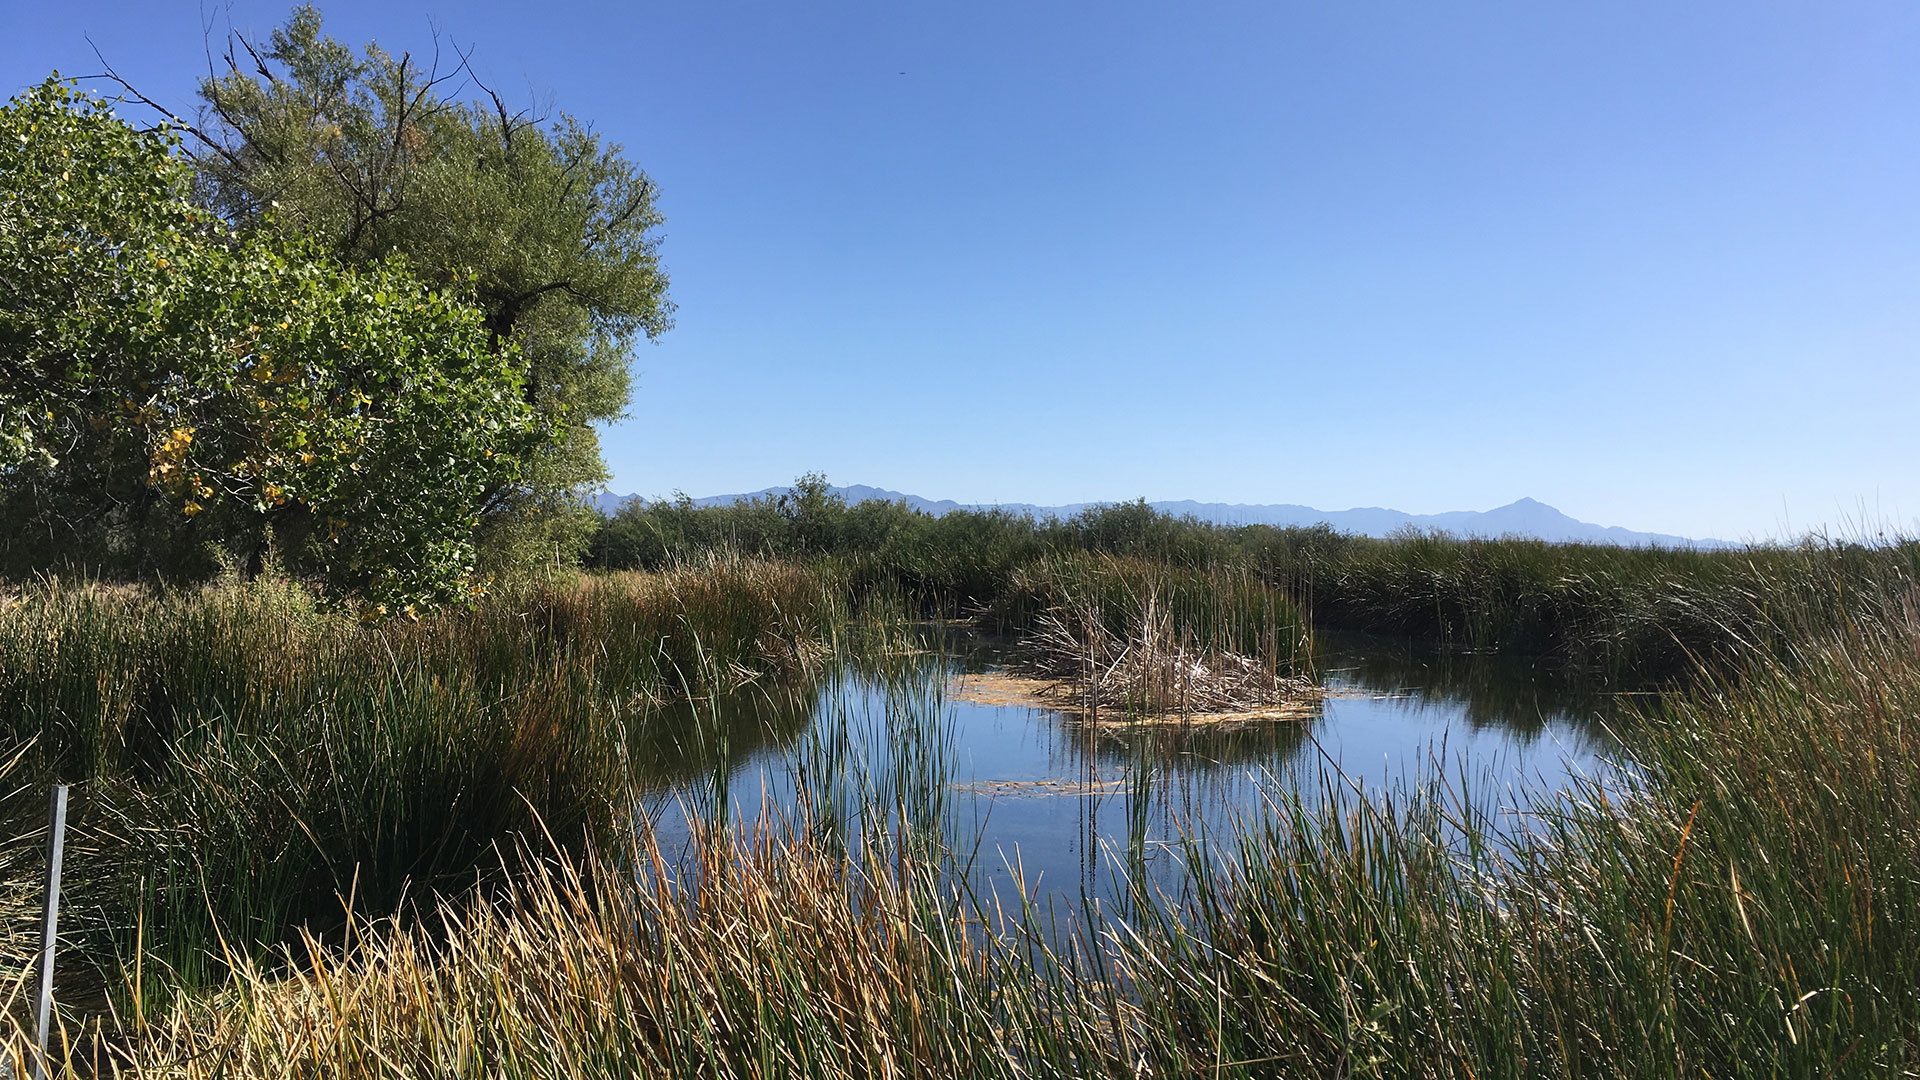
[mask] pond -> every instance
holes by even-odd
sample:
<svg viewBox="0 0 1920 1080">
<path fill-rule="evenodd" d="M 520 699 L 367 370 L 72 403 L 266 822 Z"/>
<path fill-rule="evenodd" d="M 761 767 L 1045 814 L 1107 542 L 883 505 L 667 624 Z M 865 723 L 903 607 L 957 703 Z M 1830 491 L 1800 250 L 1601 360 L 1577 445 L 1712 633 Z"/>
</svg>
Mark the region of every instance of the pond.
<svg viewBox="0 0 1920 1080">
<path fill-rule="evenodd" d="M 1188 843 L 1220 844 L 1295 790 L 1311 802 L 1392 793 L 1424 781 L 1443 781 L 1451 798 L 1503 820 L 1572 785 L 1607 778 L 1618 766 L 1608 725 L 1620 698 L 1571 687 L 1544 668 L 1511 659 L 1443 653 L 1384 638 L 1321 635 L 1314 655 L 1328 695 L 1305 716 L 1293 720 L 1146 728 L 1094 723 L 1043 706 L 996 702 L 973 691 L 1007 663 L 1007 644 L 975 635 L 929 632 L 886 662 L 853 664 L 806 693 L 750 693 L 659 711 L 637 724 L 637 761 L 644 813 L 665 848 L 686 842 L 690 821 L 728 820 L 740 830 L 771 821 L 828 820 L 846 835 L 867 831 L 930 838 L 953 854 L 953 872 L 979 902 L 1010 910 L 1023 900 L 1071 913 L 1088 900 L 1123 903 L 1142 879 L 1157 887 L 1173 880 Z"/>
</svg>

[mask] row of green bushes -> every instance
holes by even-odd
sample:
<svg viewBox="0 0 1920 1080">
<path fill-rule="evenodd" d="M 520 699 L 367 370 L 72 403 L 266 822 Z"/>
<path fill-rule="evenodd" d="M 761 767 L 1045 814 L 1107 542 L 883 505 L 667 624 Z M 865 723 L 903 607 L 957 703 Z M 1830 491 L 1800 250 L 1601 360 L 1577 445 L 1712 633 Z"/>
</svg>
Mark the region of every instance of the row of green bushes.
<svg viewBox="0 0 1920 1080">
<path fill-rule="evenodd" d="M 680 501 L 630 504 L 605 520 L 590 546 L 589 563 L 602 568 L 660 568 L 726 551 L 834 563 L 850 586 L 914 596 L 927 611 L 951 614 L 1024 612 L 1017 597 L 1023 572 L 1047 559 L 1081 553 L 1133 556 L 1199 569 L 1243 568 L 1293 595 L 1320 625 L 1423 639 L 1463 649 L 1541 655 L 1573 669 L 1650 683 L 1683 675 L 1700 662 L 1718 663 L 1746 644 L 1780 642 L 1771 627 L 1778 612 L 1813 605 L 1838 618 L 1851 600 L 1879 579 L 1920 569 L 1920 543 L 1869 545 L 1811 540 L 1800 545 L 1717 550 L 1551 543 L 1527 539 L 1465 539 L 1410 532 L 1387 540 L 1341 534 L 1328 527 L 1223 526 L 1159 513 L 1142 501 L 1097 507 L 1068 518 L 1035 518 L 998 511 L 953 511 L 938 517 L 892 501 L 846 503 L 809 476 L 784 495 L 708 507 Z"/>
</svg>

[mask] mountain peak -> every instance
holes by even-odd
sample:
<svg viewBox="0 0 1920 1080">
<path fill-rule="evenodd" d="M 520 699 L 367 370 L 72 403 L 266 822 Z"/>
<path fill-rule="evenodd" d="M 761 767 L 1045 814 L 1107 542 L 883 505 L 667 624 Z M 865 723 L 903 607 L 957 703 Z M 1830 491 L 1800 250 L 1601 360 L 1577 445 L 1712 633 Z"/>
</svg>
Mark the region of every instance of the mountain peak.
<svg viewBox="0 0 1920 1080">
<path fill-rule="evenodd" d="M 1374 506 L 1333 512 L 1292 504 L 1253 505 L 1197 502 L 1190 500 L 1150 502 L 1154 510 L 1220 525 L 1310 526 L 1323 523 L 1345 533 L 1383 537 L 1410 526 L 1420 530 L 1440 530 L 1464 537 L 1523 536 L 1554 542 L 1592 543 L 1623 546 L 1708 547 L 1736 546 L 1720 540 L 1696 540 L 1674 535 L 1642 532 L 1580 521 L 1533 497 L 1525 497 L 1491 510 L 1417 514 Z M 1102 504 L 1088 503 L 1047 506 L 1024 504 L 962 504 L 949 500 L 933 500 L 864 484 L 830 488 L 851 504 L 874 499 L 899 502 L 936 516 L 956 510 L 997 510 L 1043 518 L 1065 518 Z M 696 505 L 717 505 L 779 494 L 783 488 L 771 488 L 752 493 L 712 496 L 693 500 Z M 637 497 L 602 494 L 594 503 L 608 514 Z"/>
</svg>

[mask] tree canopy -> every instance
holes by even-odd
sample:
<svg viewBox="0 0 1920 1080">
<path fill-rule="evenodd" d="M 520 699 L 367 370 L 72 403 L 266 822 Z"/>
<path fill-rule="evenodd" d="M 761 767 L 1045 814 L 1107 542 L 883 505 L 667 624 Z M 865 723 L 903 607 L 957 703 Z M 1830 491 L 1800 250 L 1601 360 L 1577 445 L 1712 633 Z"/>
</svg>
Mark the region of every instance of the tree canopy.
<svg viewBox="0 0 1920 1080">
<path fill-rule="evenodd" d="M 654 184 L 621 150 L 578 119 L 510 110 L 457 52 L 423 61 L 369 44 L 357 51 L 324 34 L 317 10 L 301 6 L 264 43 L 230 34 L 223 59 L 199 85 L 199 115 L 143 131 L 55 76 L 0 111 L 0 574 L 57 566 L 193 580 L 226 565 L 257 569 L 271 557 L 377 607 L 449 601 L 475 585 L 482 568 L 505 569 L 582 549 L 595 520 L 579 496 L 607 479 L 594 425 L 624 415 L 631 348 L 671 326 Z M 161 107 L 121 79 L 132 98 Z"/>
<path fill-rule="evenodd" d="M 112 556 L 155 564 L 171 553 L 217 550 L 258 563 L 272 535 L 299 566 L 377 606 L 447 601 L 472 588 L 476 532 L 490 497 L 516 484 L 552 438 L 554 425 L 529 400 L 525 360 L 517 343 L 497 340 L 464 279 L 430 290 L 397 252 L 345 266 L 268 212 L 257 229 L 240 230 L 193 199 L 194 172 L 169 132 L 141 132 L 115 117 L 108 107 L 53 78 L 0 108 L 0 537 L 10 561 L 50 562 L 57 553 L 97 562 Z"/>
<path fill-rule="evenodd" d="M 568 497 L 603 484 L 606 476 L 592 424 L 622 417 L 629 397 L 628 369 L 632 345 L 668 330 L 673 311 L 658 254 L 660 215 L 653 182 L 612 145 L 570 114 L 547 119 L 514 110 L 477 80 L 462 54 L 423 60 L 369 44 L 358 53 L 323 32 L 320 13 L 302 6 L 262 44 L 230 37 L 223 68 L 201 82 L 202 113 L 190 144 L 201 200 L 235 227 L 309 239 L 348 266 L 372 266 L 398 253 L 427 281 L 468 291 L 496 348 L 518 348 L 525 400 L 560 436 L 532 458 L 516 482 L 489 493 L 488 524 L 505 547 L 534 520 L 543 548 L 566 531 Z M 457 100 L 467 85 L 480 89 L 472 100 Z"/>
</svg>

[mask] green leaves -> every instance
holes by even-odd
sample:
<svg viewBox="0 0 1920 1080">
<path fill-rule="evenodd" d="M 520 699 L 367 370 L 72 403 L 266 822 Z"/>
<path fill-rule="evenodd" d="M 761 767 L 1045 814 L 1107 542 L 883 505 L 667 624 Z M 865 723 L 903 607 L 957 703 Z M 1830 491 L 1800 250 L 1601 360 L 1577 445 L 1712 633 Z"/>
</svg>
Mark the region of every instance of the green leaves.
<svg viewBox="0 0 1920 1080">
<path fill-rule="evenodd" d="M 39 568 L 53 560 L 188 577 L 238 562 L 257 568 L 271 553 L 379 606 L 458 599 L 483 549 L 505 569 L 583 545 L 588 521 L 575 495 L 606 478 L 593 425 L 624 414 L 631 344 L 666 331 L 673 311 L 657 256 L 659 217 L 653 183 L 614 146 L 577 121 L 512 115 L 501 102 L 448 100 L 448 74 L 371 45 L 357 53 L 322 33 L 318 12 L 303 6 L 255 52 L 260 78 L 234 67 L 200 86 L 210 119 L 189 154 L 169 132 L 140 132 L 55 79 L 7 106 L 0 151 L 0 564 Z"/>
<path fill-rule="evenodd" d="M 518 481 L 527 459 L 554 437 L 523 394 L 523 362 L 516 347 L 495 348 L 481 312 L 462 300 L 428 290 L 395 255 L 349 270 L 299 238 L 236 233 L 190 202 L 190 170 L 167 137 L 137 132 L 100 105 L 52 79 L 0 110 L 0 483 L 0 497 L 23 499 L 35 489 L 81 499 L 137 496 L 193 523 L 188 532 L 259 561 L 272 528 L 297 564 L 371 604 L 442 603 L 462 598 L 472 582 L 475 522 L 489 495 Z"/>
<path fill-rule="evenodd" d="M 480 309 L 495 347 L 517 346 L 523 377 L 521 394 L 558 433 L 513 487 L 499 490 L 488 508 L 495 548 L 524 547 L 544 561 L 554 548 L 538 529 L 512 540 L 513 522 L 535 517 L 562 524 L 577 512 L 566 496 L 605 481 L 593 423 L 623 416 L 629 395 L 628 358 L 633 344 L 667 331 L 674 313 L 657 251 L 661 218 L 652 181 L 613 145 L 570 116 L 549 120 L 511 113 L 498 98 L 466 103 L 444 97 L 453 75 L 371 45 L 358 53 L 322 33 L 319 12 L 302 6 L 255 51 L 261 65 L 238 65 L 200 85 L 212 119 L 208 137 L 220 147 L 199 152 L 195 162 L 204 195 L 229 221 L 311 241 L 348 266 L 372 266 L 398 253 L 426 281 L 465 292 Z"/>
<path fill-rule="evenodd" d="M 0 478 L 26 465 L 54 468 L 71 443 L 77 396 L 99 368 L 101 346 L 82 333 L 87 310 L 111 295 L 135 314 L 145 307 L 157 279 L 193 231 L 194 217 L 179 212 L 184 203 L 185 172 L 156 167 L 167 160 L 167 141 L 112 122 L 103 105 L 79 97 L 67 86 L 52 79 L 0 112 L 0 177 L 4 177 L 7 198 L 0 202 Z M 129 246 L 141 250 L 138 261 L 120 257 Z M 113 217 L 113 228 L 90 227 L 89 223 Z"/>
</svg>

